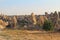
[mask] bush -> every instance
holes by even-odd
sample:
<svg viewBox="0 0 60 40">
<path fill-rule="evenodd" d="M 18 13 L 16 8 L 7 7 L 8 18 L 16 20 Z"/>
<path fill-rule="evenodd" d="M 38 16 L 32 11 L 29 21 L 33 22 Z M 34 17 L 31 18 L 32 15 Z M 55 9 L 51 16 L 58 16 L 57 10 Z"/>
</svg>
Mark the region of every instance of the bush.
<svg viewBox="0 0 60 40">
<path fill-rule="evenodd" d="M 43 28 L 45 31 L 52 31 L 54 28 L 52 22 L 48 20 L 47 19 L 44 23 Z"/>
</svg>

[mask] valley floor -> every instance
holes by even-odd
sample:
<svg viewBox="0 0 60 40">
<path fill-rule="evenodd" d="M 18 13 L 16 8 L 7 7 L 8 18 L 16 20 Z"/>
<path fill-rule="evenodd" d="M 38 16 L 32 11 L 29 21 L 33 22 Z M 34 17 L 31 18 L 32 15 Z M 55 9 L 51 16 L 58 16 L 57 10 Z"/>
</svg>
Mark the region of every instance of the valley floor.
<svg viewBox="0 0 60 40">
<path fill-rule="evenodd" d="M 0 31 L 0 40 L 60 40 L 60 33 L 50 33 L 38 31 L 33 31 L 21 30 L 2 30 L 4 31 Z"/>
</svg>

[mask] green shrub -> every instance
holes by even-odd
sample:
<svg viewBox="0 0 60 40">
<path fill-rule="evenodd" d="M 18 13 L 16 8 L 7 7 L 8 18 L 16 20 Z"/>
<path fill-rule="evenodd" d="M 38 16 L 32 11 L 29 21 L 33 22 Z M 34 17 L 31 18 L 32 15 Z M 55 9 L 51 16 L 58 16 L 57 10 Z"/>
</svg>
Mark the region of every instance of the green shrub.
<svg viewBox="0 0 60 40">
<path fill-rule="evenodd" d="M 54 29 L 53 24 L 51 21 L 47 20 L 44 22 L 43 29 L 47 31 L 52 31 Z"/>
</svg>

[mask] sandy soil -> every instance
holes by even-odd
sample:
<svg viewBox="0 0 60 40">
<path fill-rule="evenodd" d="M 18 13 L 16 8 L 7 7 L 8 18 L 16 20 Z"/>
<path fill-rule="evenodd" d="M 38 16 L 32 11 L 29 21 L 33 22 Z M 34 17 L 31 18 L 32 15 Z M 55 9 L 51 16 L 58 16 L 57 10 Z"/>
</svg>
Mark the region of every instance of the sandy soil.
<svg viewBox="0 0 60 40">
<path fill-rule="evenodd" d="M 20 30 L 3 30 L 5 31 L 0 31 L 0 40 L 60 40 L 60 33 L 50 33 L 38 31 L 32 31 Z"/>
</svg>

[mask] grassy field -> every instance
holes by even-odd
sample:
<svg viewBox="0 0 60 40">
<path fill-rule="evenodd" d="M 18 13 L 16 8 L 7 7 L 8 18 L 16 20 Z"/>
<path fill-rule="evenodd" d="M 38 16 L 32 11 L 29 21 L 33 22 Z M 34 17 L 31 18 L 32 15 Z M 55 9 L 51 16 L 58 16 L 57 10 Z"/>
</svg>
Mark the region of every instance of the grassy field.
<svg viewBox="0 0 60 40">
<path fill-rule="evenodd" d="M 33 31 L 21 30 L 2 30 L 4 31 L 0 31 L 0 40 L 60 40 L 60 33 L 50 33 L 38 31 Z"/>
</svg>

